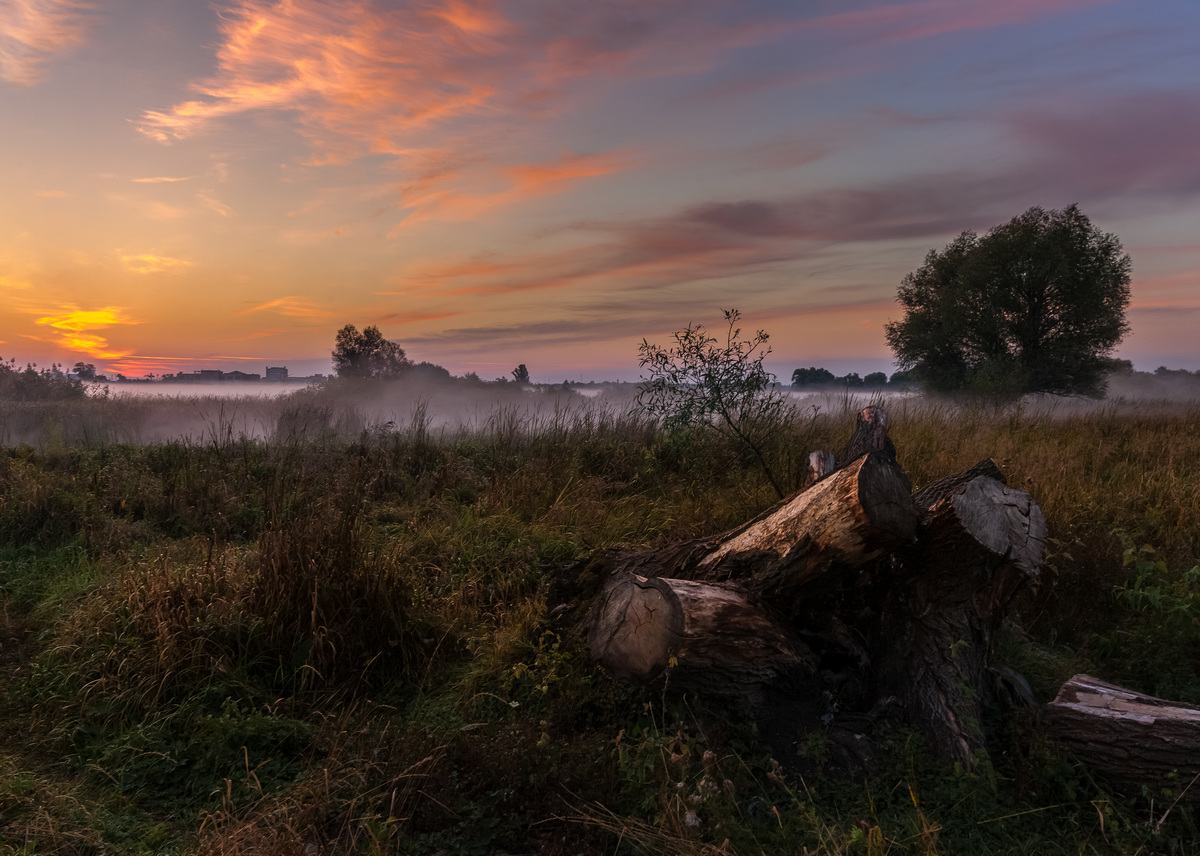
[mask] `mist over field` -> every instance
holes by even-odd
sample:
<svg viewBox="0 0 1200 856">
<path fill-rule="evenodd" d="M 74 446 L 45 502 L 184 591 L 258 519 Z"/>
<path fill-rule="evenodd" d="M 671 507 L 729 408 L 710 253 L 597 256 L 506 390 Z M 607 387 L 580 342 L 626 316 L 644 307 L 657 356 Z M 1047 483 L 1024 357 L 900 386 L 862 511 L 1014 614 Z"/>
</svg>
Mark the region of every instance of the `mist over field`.
<svg viewBox="0 0 1200 856">
<path fill-rule="evenodd" d="M 390 382 L 336 382 L 305 387 L 262 384 L 94 384 L 84 400 L 9 403 L 0 414 L 0 444 L 39 447 L 99 443 L 148 444 L 180 440 L 194 443 L 312 438 L 324 433 L 348 437 L 366 431 L 416 431 L 454 434 L 493 431 L 505 425 L 531 431 L 608 416 L 624 416 L 637 411 L 638 384 L 613 382 L 582 386 L 531 385 L 460 378 L 411 378 Z M 1101 410 L 1137 412 L 1171 410 L 1200 401 L 1200 377 L 1189 372 L 1112 374 L 1104 399 L 1030 394 L 1010 403 L 986 405 L 1052 416 L 1065 416 Z M 896 419 L 925 410 L 980 407 L 979 400 L 938 396 L 917 391 L 842 387 L 795 388 L 782 386 L 777 388 L 799 415 L 852 413 L 869 403 L 886 403 Z"/>
</svg>

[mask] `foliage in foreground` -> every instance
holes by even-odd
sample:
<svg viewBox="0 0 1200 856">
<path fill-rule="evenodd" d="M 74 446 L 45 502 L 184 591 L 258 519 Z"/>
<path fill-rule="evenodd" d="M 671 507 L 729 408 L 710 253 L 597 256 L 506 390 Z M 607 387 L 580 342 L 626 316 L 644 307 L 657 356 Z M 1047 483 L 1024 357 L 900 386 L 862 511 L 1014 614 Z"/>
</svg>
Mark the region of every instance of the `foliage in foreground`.
<svg viewBox="0 0 1200 856">
<path fill-rule="evenodd" d="M 864 779 L 821 771 L 828 750 L 818 733 L 794 757 L 771 758 L 744 711 L 708 709 L 700 699 L 634 693 L 599 674 L 576 639 L 545 617 L 546 568 L 594 549 L 658 543 L 720 530 L 760 511 L 774 498 L 755 461 L 717 433 L 666 434 L 636 418 L 597 413 L 532 422 L 497 418 L 481 430 L 438 435 L 423 426 L 239 441 L 5 449 L 0 457 L 0 655 L 7 677 L 0 693 L 0 853 L 844 853 L 1196 853 L 1195 814 L 1173 794 L 1117 795 L 1042 740 L 1033 722 L 1011 719 L 981 772 L 950 771 L 930 758 L 917 734 L 895 733 L 877 770 Z M 1200 704 L 1200 486 L 1200 412 L 1191 407 L 1138 416 L 1112 408 L 1067 414 L 968 410 L 897 401 L 889 411 L 902 463 L 918 485 L 991 454 L 1045 509 L 1055 541 L 1043 584 L 1025 598 L 1001 656 L 1029 676 L 1042 701 L 1072 672 L 1085 670 L 1150 692 Z M 773 441 L 806 449 L 843 441 L 850 410 L 773 426 Z"/>
</svg>

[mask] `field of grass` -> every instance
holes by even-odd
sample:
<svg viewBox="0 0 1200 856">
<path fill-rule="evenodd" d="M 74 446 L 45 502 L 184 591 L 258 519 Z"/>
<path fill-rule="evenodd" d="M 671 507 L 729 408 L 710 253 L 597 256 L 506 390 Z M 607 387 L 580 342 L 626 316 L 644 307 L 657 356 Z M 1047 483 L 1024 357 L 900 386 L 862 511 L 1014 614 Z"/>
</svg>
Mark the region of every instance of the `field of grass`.
<svg viewBox="0 0 1200 856">
<path fill-rule="evenodd" d="M 1196 811 L 1177 792 L 1119 795 L 1045 741 L 1032 715 L 999 725 L 988 765 L 966 773 L 937 763 L 914 733 L 892 734 L 880 767 L 869 776 L 801 775 L 796 759 L 770 757 L 745 711 L 708 708 L 702 699 L 639 692 L 613 682 L 591 663 L 580 641 L 546 616 L 548 569 L 594 550 L 659 544 L 728 528 L 775 501 L 755 461 L 714 433 L 665 434 L 621 405 L 576 406 L 565 399 L 536 410 L 512 398 L 463 428 L 439 427 L 423 400 L 406 417 L 376 422 L 344 395 L 310 391 L 267 403 L 248 417 L 192 401 L 211 429 L 161 441 L 153 402 L 90 400 L 9 407 L 0 424 L 0 654 L 0 854 L 269 854 L 968 853 L 1091 854 L 1200 853 Z M 990 456 L 1043 506 L 1054 539 L 1042 580 L 1021 598 L 998 657 L 1028 676 L 1041 702 L 1080 670 L 1150 693 L 1200 705 L 1200 404 L 975 407 L 901 398 L 887 404 L 900 461 L 917 486 Z M 774 427 L 768 457 L 794 483 L 811 449 L 840 447 L 862 402 L 833 400 Z M 823 744 L 816 734 L 805 754 L 819 760 Z"/>
</svg>

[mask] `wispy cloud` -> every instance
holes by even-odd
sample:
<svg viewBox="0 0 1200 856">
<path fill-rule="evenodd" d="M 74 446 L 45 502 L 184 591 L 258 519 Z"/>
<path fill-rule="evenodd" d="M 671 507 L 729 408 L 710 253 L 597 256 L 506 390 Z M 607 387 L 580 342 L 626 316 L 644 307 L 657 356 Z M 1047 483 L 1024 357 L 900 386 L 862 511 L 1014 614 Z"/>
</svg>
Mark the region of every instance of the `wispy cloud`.
<svg viewBox="0 0 1200 856">
<path fill-rule="evenodd" d="M 228 217 L 232 215 L 232 210 L 226 205 L 211 194 L 204 191 L 202 191 L 196 194 L 196 199 L 202 206 L 215 213 L 223 217 Z"/>
<path fill-rule="evenodd" d="M 297 111 L 303 129 L 319 152 L 317 159 L 339 160 L 362 151 L 396 151 L 397 141 L 410 129 L 482 108 L 496 93 L 477 64 L 503 51 L 499 38 L 509 25 L 481 4 L 426 5 L 413 10 L 390 9 L 365 0 L 290 0 L 284 3 L 244 0 L 222 12 L 217 75 L 194 85 L 199 99 L 182 102 L 165 111 L 146 111 L 138 126 L 143 133 L 163 142 L 191 135 L 216 119 L 259 110 Z M 354 152 L 347 150 L 346 141 L 353 141 Z"/>
<path fill-rule="evenodd" d="M 113 307 L 91 310 L 83 310 L 73 306 L 66 306 L 60 314 L 37 318 L 35 324 L 54 330 L 52 342 L 66 350 L 86 354 L 98 359 L 115 359 L 127 356 L 133 352 L 127 350 L 115 350 L 109 345 L 107 337 L 91 332 L 119 325 L 137 324 L 141 323 L 127 316 L 122 308 Z"/>
<path fill-rule="evenodd" d="M 498 167 L 486 171 L 499 186 L 489 191 L 477 189 L 490 183 L 485 179 L 470 184 L 461 169 L 439 164 L 402 189 L 398 207 L 411 211 L 401 226 L 429 220 L 468 220 L 476 218 L 487 212 L 535 198 L 568 192 L 584 180 L 624 171 L 637 162 L 637 155 L 631 150 L 614 151 L 579 155 L 567 154 L 555 160 Z"/>
<path fill-rule="evenodd" d="M 176 177 L 164 176 L 157 176 L 155 177 L 141 177 L 131 179 L 135 183 L 144 183 L 148 184 L 163 183 L 171 183 L 187 181 L 191 179 L 191 176 Z"/>
<path fill-rule="evenodd" d="M 32 286 L 28 280 L 9 275 L 0 275 L 0 288 L 24 291 L 30 290 Z"/>
<path fill-rule="evenodd" d="M 40 79 L 43 67 L 53 58 L 83 43 L 87 22 L 87 12 L 92 8 L 92 4 L 75 0 L 6 0 L 0 6 L 0 78 L 10 83 L 26 86 L 33 85 Z"/>
<path fill-rule="evenodd" d="M 235 315 L 245 315 L 268 310 L 274 310 L 281 315 L 298 318 L 327 318 L 334 317 L 334 313 L 320 308 L 310 302 L 294 296 L 285 296 L 240 310 Z"/>
<path fill-rule="evenodd" d="M 178 273 L 192 265 L 193 261 L 148 253 L 139 254 L 124 254 L 120 255 L 121 260 L 131 272 L 142 274 L 165 273 Z"/>
<path fill-rule="evenodd" d="M 417 133 L 467 117 L 539 116 L 563 107 L 561 96 L 570 82 L 586 76 L 615 80 L 704 70 L 718 57 L 756 42 L 778 39 L 784 31 L 779 14 L 758 1 L 733 9 L 718 0 L 670 0 L 636 7 L 624 4 L 570 4 L 549 0 L 504 6 L 487 0 L 429 0 L 400 7 L 375 0 L 240 0 L 222 10 L 216 74 L 192 85 L 197 97 L 166 109 L 144 111 L 137 124 L 142 133 L 163 142 L 184 138 L 228 117 L 263 111 L 288 111 L 314 147 L 314 161 L 340 161 L 373 151 L 407 157 L 420 152 Z"/>
<path fill-rule="evenodd" d="M 987 0 L 918 0 L 918 2 L 884 3 L 865 9 L 837 13 L 816 18 L 806 23 L 805 28 L 841 30 L 874 41 L 908 41 L 964 31 L 988 29 L 1025 23 L 1052 15 L 1113 3 L 1117 0 L 1008 0 L 998 3 Z"/>
</svg>

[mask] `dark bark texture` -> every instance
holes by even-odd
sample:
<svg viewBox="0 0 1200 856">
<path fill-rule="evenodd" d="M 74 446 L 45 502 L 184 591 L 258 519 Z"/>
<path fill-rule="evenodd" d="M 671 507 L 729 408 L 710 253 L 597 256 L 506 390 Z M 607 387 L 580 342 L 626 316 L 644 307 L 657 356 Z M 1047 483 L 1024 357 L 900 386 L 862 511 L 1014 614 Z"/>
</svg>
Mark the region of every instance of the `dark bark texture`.
<svg viewBox="0 0 1200 856">
<path fill-rule="evenodd" d="M 838 452 L 812 452 L 806 486 L 741 526 L 720 534 L 651 550 L 597 553 L 562 569 L 551 585 L 551 612 L 586 634 L 590 655 L 616 678 L 639 685 L 749 702 L 763 734 L 783 758 L 812 730 L 820 730 L 835 756 L 849 764 L 868 764 L 875 750 L 870 735 L 879 724 L 905 721 L 924 730 L 934 750 L 947 760 L 970 766 L 987 746 L 985 708 L 1035 705 L 1028 683 L 1018 673 L 992 661 L 993 640 L 1016 594 L 1040 572 L 1047 534 L 1043 513 L 1029 494 L 1009 486 L 991 459 L 912 491 L 887 434 L 887 416 L 873 406 L 859 414 L 852 439 Z M 1200 708 L 1154 698 L 1077 674 L 1043 710 L 1050 735 L 1114 784 L 1200 800 Z"/>
<path fill-rule="evenodd" d="M 994 635 L 1015 593 L 1038 573 L 1044 547 L 1046 522 L 1029 494 L 1007 487 L 997 466 L 989 460 L 913 492 L 887 433 L 887 416 L 880 407 L 868 407 L 859 414 L 852 439 L 838 453 L 813 452 L 807 486 L 741 526 L 721 534 L 651 550 L 602 554 L 571 565 L 555 588 L 555 602 L 577 596 L 586 577 L 596 592 L 580 621 L 593 657 L 619 680 L 748 701 L 780 739 L 800 740 L 806 728 L 821 727 L 849 736 L 856 746 L 873 721 L 898 714 L 926 731 L 935 749 L 947 759 L 969 763 L 985 743 L 981 722 L 982 707 L 997 696 L 991 652 Z"/>
</svg>

